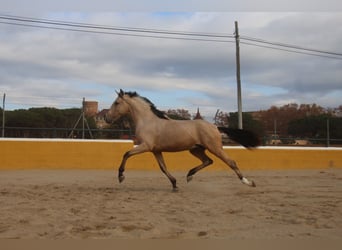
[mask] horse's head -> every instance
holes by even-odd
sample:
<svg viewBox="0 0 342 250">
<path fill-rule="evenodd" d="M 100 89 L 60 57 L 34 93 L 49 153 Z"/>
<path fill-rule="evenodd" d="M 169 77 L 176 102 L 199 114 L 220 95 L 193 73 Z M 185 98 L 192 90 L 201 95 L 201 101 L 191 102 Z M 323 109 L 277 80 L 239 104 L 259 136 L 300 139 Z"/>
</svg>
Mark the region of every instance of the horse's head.
<svg viewBox="0 0 342 250">
<path fill-rule="evenodd" d="M 115 92 L 119 95 L 118 96 L 115 100 L 111 106 L 110 110 L 107 113 L 105 117 L 105 119 L 107 123 L 111 123 L 123 116 L 129 113 L 130 111 L 128 103 L 125 100 L 125 94 L 123 90 L 121 89 L 120 88 L 120 92 Z"/>
</svg>

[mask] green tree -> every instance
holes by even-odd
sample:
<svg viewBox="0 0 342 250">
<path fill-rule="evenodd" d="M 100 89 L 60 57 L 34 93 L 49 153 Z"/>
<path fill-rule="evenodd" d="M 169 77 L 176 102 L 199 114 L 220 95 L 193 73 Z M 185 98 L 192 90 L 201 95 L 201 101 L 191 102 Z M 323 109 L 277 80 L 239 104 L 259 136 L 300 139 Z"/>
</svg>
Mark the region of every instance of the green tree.
<svg viewBox="0 0 342 250">
<path fill-rule="evenodd" d="M 278 135 L 283 136 L 288 136 L 288 130 L 289 122 L 293 120 L 300 119 L 308 116 L 325 114 L 326 112 L 324 108 L 316 104 L 303 104 L 299 105 L 295 103 L 290 103 L 292 104 L 287 104 L 280 107 L 273 106 L 266 110 L 258 112 L 260 117 L 260 121 L 262 122 L 264 127 L 268 134 L 273 134 L 276 129 Z"/>
<path fill-rule="evenodd" d="M 245 129 L 253 132 L 259 136 L 261 137 L 264 136 L 264 130 L 263 126 L 261 122 L 253 118 L 253 117 L 250 113 L 246 112 L 243 112 L 242 115 L 243 125 L 243 129 Z M 229 114 L 229 127 L 234 128 L 238 128 L 238 113 L 236 112 L 232 112 L 230 113 Z"/>
<path fill-rule="evenodd" d="M 182 109 L 170 109 L 166 112 L 167 116 L 168 116 L 172 119 L 179 120 L 189 120 L 191 119 L 191 115 L 188 110 Z"/>
<path fill-rule="evenodd" d="M 291 136 L 311 138 L 319 140 L 325 140 L 327 137 L 327 120 L 329 120 L 329 135 L 332 140 L 331 143 L 341 143 L 342 135 L 342 118 L 338 117 L 333 117 L 329 114 L 325 114 L 321 115 L 313 115 L 298 119 L 293 120 L 289 122 L 288 132 Z"/>
<path fill-rule="evenodd" d="M 81 113 L 81 109 L 65 109 L 61 110 L 54 108 L 47 108 L 31 108 L 27 110 L 23 109 L 16 110 L 12 111 L 6 111 L 6 135 L 16 137 L 35 137 L 42 138 L 57 137 L 68 137 L 68 130 L 74 127 Z M 90 128 L 93 129 L 97 127 L 93 118 L 87 118 L 88 123 Z M 80 122 L 77 127 L 79 130 L 82 126 L 82 123 Z"/>
</svg>

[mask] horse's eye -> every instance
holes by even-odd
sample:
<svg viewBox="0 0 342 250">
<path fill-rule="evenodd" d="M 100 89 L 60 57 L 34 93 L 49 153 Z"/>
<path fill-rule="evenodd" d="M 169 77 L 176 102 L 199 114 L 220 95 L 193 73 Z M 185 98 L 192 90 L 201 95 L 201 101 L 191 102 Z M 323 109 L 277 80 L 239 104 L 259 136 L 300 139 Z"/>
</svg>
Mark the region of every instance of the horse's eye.
<svg viewBox="0 0 342 250">
<path fill-rule="evenodd" d="M 115 107 L 116 105 L 120 105 L 119 104 L 118 102 L 114 102 Z"/>
</svg>

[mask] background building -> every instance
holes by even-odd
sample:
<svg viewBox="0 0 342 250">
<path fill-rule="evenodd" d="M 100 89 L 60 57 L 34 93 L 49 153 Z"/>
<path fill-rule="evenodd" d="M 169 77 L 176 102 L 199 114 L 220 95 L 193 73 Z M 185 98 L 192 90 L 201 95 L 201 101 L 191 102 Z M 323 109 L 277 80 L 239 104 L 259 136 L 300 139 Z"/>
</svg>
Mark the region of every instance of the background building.
<svg viewBox="0 0 342 250">
<path fill-rule="evenodd" d="M 85 101 L 84 104 L 84 108 L 85 116 L 88 117 L 94 117 L 98 112 L 98 102 L 96 101 Z"/>
</svg>

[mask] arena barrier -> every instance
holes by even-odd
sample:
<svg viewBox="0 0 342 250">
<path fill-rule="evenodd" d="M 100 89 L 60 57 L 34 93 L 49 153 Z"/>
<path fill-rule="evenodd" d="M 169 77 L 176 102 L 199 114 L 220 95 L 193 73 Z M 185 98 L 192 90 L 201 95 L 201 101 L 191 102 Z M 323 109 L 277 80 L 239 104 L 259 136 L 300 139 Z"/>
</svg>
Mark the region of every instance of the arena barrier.
<svg viewBox="0 0 342 250">
<path fill-rule="evenodd" d="M 134 146 L 132 140 L 77 140 L 55 139 L 14 139 L 2 138 L 0 141 L 0 170 L 36 169 L 117 169 L 121 161 L 123 154 Z M 240 169 L 252 170 L 271 169 L 311 169 L 342 168 L 342 148 L 288 147 L 263 147 L 253 150 L 248 150 L 242 147 L 225 147 L 224 149 L 230 157 L 236 161 Z M 187 151 L 175 153 L 164 153 L 165 160 L 168 167 L 171 171 L 176 170 L 187 170 L 201 163 Z M 134 156 L 127 161 L 126 169 L 145 170 L 159 170 L 159 167 L 151 152 Z M 208 167 L 208 170 L 220 170 L 227 169 L 227 166 L 220 160 L 210 154 L 209 155 L 214 161 L 213 166 Z"/>
</svg>

